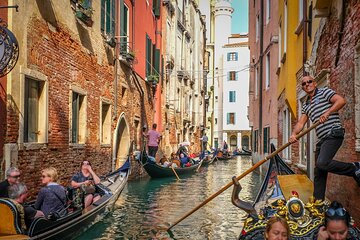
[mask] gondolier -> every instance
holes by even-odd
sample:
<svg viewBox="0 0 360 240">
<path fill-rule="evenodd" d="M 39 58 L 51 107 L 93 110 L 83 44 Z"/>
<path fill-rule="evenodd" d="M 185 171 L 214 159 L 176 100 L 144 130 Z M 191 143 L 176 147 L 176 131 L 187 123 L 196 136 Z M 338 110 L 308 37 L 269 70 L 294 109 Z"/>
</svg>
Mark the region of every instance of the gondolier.
<svg viewBox="0 0 360 240">
<path fill-rule="evenodd" d="M 148 139 L 148 152 L 149 156 L 155 157 L 158 150 L 159 143 L 161 139 L 161 135 L 157 130 L 156 132 L 157 124 L 154 123 L 152 126 L 152 130 L 148 131 L 148 132 L 146 135 L 146 136 Z"/>
<path fill-rule="evenodd" d="M 343 142 L 345 130 L 341 124 L 338 111 L 346 105 L 345 99 L 329 88 L 317 88 L 316 82 L 314 80 L 312 76 L 305 76 L 302 80 L 302 89 L 307 93 L 308 97 L 302 109 L 302 114 L 293 131 L 289 141 L 293 143 L 297 141 L 296 134 L 300 133 L 309 118 L 313 122 L 319 121 L 321 123 L 316 129 L 316 134 L 319 140 L 316 146 L 315 160 L 314 197 L 320 200 L 324 200 L 325 196 L 327 176 L 329 172 L 340 175 L 344 175 L 354 177 L 360 187 L 360 167 L 358 162 L 354 163 L 347 163 L 333 160 L 333 158 Z"/>
</svg>

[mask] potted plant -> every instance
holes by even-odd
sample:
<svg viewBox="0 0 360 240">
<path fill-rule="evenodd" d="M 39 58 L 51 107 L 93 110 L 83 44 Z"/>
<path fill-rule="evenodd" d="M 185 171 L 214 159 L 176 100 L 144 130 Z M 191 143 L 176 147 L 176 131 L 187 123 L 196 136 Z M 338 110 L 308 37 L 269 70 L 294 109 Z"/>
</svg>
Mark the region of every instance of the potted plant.
<svg viewBox="0 0 360 240">
<path fill-rule="evenodd" d="M 147 80 L 150 84 L 151 82 L 153 86 L 156 86 L 159 80 L 159 76 L 155 74 L 151 74 L 147 76 Z"/>
<path fill-rule="evenodd" d="M 136 55 L 134 51 L 129 51 L 126 55 L 126 60 L 129 61 L 133 61 L 135 59 L 135 55 Z"/>
</svg>

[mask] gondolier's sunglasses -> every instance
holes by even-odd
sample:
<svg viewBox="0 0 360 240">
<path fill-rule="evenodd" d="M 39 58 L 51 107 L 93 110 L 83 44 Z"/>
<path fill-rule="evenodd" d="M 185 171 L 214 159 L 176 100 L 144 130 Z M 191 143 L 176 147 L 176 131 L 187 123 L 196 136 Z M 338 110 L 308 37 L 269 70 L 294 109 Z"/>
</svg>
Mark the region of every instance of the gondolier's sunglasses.
<svg viewBox="0 0 360 240">
<path fill-rule="evenodd" d="M 309 84 L 313 83 L 313 80 L 308 80 L 306 81 L 301 83 L 302 86 L 306 86 L 304 85 Z"/>
<path fill-rule="evenodd" d="M 326 211 L 326 215 L 330 217 L 336 216 L 343 217 L 346 215 L 346 210 L 344 208 L 340 208 L 334 209 L 335 208 L 330 208 Z"/>
</svg>

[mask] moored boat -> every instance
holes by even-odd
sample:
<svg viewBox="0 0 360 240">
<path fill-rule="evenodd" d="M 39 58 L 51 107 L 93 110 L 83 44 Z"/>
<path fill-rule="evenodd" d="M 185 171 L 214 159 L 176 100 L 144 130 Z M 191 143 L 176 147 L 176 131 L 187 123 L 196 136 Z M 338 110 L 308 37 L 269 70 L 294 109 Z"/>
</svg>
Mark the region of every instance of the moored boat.
<svg viewBox="0 0 360 240">
<path fill-rule="evenodd" d="M 146 152 L 147 151 L 142 151 L 141 154 L 140 159 L 142 166 L 149 175 L 153 178 L 155 178 L 176 177 L 175 173 L 180 176 L 181 175 L 185 175 L 194 173 L 197 169 L 200 163 L 201 162 L 199 162 L 188 167 L 180 167 L 176 168 L 166 167 L 161 166 L 156 163 L 149 160 L 148 156 Z"/>
<path fill-rule="evenodd" d="M 248 213 L 248 215 L 244 222 L 244 225 L 239 237 L 240 240 L 249 240 L 264 239 L 264 232 L 268 219 L 273 216 L 279 216 L 286 219 L 290 228 L 291 239 L 301 240 L 310 239 L 315 239 L 320 228 L 324 223 L 324 214 L 329 205 L 329 201 L 314 201 L 312 196 L 313 188 L 313 183 L 308 179 L 306 175 L 299 175 L 294 173 L 277 154 L 274 158 L 270 159 L 268 170 L 262 185 L 253 204 L 239 200 L 238 195 L 241 190 L 241 186 L 235 177 L 232 199 L 233 204 Z M 352 224 L 349 229 L 349 234 L 352 239 L 360 239 L 360 231 Z M 276 150 L 272 144 L 272 151 Z"/>
<path fill-rule="evenodd" d="M 25 233 L 23 223 L 20 217 L 24 212 L 9 199 L 0 199 L 0 208 L 2 215 L 0 222 L 0 225 L 6 227 L 0 227 L 0 239 L 72 239 L 78 235 L 98 221 L 107 213 L 111 210 L 115 202 L 126 185 L 128 177 L 130 173 L 130 157 L 128 157 L 127 161 L 117 170 L 102 177 L 100 184 L 96 185 L 97 192 L 101 195 L 100 199 L 84 209 L 81 208 L 75 209 L 67 214 L 67 215 L 56 220 L 51 220 L 43 217 L 37 218 L 32 222 L 29 228 Z"/>
</svg>

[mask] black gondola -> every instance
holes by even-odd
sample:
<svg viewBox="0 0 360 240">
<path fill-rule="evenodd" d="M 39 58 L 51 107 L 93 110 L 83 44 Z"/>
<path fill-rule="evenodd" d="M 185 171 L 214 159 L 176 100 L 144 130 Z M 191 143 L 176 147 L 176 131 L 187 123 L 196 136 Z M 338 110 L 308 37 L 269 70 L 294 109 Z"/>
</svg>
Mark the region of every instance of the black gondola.
<svg viewBox="0 0 360 240">
<path fill-rule="evenodd" d="M 177 175 L 185 175 L 194 173 L 197 169 L 200 163 L 201 162 L 199 162 L 188 167 L 175 168 L 167 167 L 163 167 L 149 160 L 148 156 L 146 152 L 147 151 L 142 151 L 141 154 L 140 159 L 142 166 L 149 175 L 150 177 L 155 178 L 176 177 L 175 173 L 173 172 L 175 171 Z"/>
<path fill-rule="evenodd" d="M 0 199 L 0 208 L 2 212 L 2 218 L 11 223 L 5 228 L 0 227 L 0 239 L 71 239 L 77 236 L 96 222 L 100 220 L 105 214 L 111 210 L 115 202 L 126 185 L 128 177 L 130 173 L 130 156 L 121 168 L 101 178 L 101 182 L 97 186 L 98 191 L 101 195 L 101 198 L 85 209 L 80 209 L 72 211 L 65 216 L 57 220 L 49 220 L 43 217 L 37 218 L 33 221 L 26 234 L 24 232 L 20 216 L 21 214 L 16 205 L 10 199 Z M 3 225 L 2 221 L 0 225 Z"/>
<path fill-rule="evenodd" d="M 251 156 L 252 154 L 252 152 L 247 150 L 243 148 L 242 151 L 234 151 L 233 153 L 234 155 L 247 156 Z"/>
<path fill-rule="evenodd" d="M 268 219 L 274 215 L 286 218 L 290 228 L 291 239 L 301 240 L 312 239 L 316 239 L 319 228 L 324 222 L 324 213 L 327 209 L 329 205 L 329 201 L 314 201 L 312 195 L 313 183 L 308 179 L 306 175 L 299 175 L 294 173 L 277 154 L 274 158 L 270 159 L 268 170 L 259 192 L 253 204 L 242 201 L 238 197 L 241 187 L 238 181 L 234 178 L 234 187 L 232 197 L 232 201 L 234 205 L 249 213 L 244 222 L 244 225 L 238 240 L 257 240 L 264 239 L 264 232 Z M 353 224 L 349 229 L 349 233 L 353 239 L 360 239 L 360 231 Z M 271 145 L 272 151 L 275 151 L 275 146 Z"/>
</svg>

